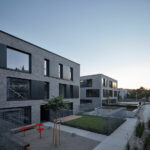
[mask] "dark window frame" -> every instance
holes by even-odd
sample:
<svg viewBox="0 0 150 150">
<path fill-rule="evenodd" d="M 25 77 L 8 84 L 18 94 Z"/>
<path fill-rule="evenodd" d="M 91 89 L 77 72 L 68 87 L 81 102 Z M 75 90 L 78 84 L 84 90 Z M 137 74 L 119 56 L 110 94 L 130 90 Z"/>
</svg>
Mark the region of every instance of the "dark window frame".
<svg viewBox="0 0 150 150">
<path fill-rule="evenodd" d="M 86 97 L 100 97 L 100 93 L 99 89 L 87 89 L 86 92 Z M 90 94 L 90 92 L 91 92 L 91 93 Z"/>
<path fill-rule="evenodd" d="M 63 79 L 63 64 L 60 63 L 59 66 L 59 78 L 62 79 Z"/>
<path fill-rule="evenodd" d="M 32 60 L 31 56 L 32 56 L 30 53 L 26 52 L 23 51 L 15 48 L 14 47 L 6 46 L 6 69 L 9 70 L 18 72 L 27 73 L 32 73 Z M 19 52 L 24 54 L 29 55 L 29 71 L 16 70 L 11 68 L 8 68 L 7 65 L 8 65 L 7 62 L 7 49 L 11 49 L 11 50 Z"/>
<path fill-rule="evenodd" d="M 92 87 L 93 81 L 92 79 L 82 79 L 84 80 L 80 80 L 80 86 L 81 88 L 88 87 Z"/>
<path fill-rule="evenodd" d="M 73 69 L 74 68 L 70 67 L 71 79 L 69 79 L 73 81 Z"/>
<path fill-rule="evenodd" d="M 48 59 L 44 59 L 44 76 L 49 76 L 50 75 L 50 71 L 49 67 L 50 65 L 50 61 Z M 45 61 L 46 63 L 46 69 L 45 66 Z M 45 72 L 45 68 L 46 70 L 46 75 Z"/>
<path fill-rule="evenodd" d="M 31 99 L 31 80 L 27 79 L 18 78 L 14 77 L 7 77 L 7 101 L 23 101 Z M 9 88 L 8 90 L 9 85 L 8 84 L 10 83 L 8 83 L 10 79 L 23 80 L 25 80 L 29 82 L 29 97 L 24 99 L 23 99 L 9 98 Z"/>
</svg>

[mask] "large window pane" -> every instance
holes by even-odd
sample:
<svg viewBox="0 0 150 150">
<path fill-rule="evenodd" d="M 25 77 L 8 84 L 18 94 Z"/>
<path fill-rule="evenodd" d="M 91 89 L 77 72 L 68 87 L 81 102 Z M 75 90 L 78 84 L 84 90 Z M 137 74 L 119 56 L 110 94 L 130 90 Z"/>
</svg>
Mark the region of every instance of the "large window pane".
<svg viewBox="0 0 150 150">
<path fill-rule="evenodd" d="M 28 80 L 13 78 L 9 78 L 7 79 L 8 83 L 8 100 L 22 100 L 29 99 L 30 97 L 30 81 Z"/>
<path fill-rule="evenodd" d="M 80 80 L 80 84 L 81 88 L 84 87 L 92 87 L 92 79 L 88 79 L 86 80 Z"/>
<path fill-rule="evenodd" d="M 86 90 L 86 97 L 99 97 L 99 90 L 97 89 L 90 89 Z"/>
<path fill-rule="evenodd" d="M 28 59 L 30 59 L 30 55 L 28 54 L 17 51 L 10 48 L 7 48 L 7 68 L 21 71 L 29 72 L 30 70 L 29 64 L 30 60 Z"/>
</svg>

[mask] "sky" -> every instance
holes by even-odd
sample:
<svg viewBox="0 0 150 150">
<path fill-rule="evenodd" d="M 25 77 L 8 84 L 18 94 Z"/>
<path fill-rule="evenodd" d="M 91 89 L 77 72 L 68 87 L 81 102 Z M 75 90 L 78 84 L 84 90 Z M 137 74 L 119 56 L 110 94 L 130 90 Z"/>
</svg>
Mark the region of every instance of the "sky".
<svg viewBox="0 0 150 150">
<path fill-rule="evenodd" d="M 0 30 L 2 30 L 39 46 L 79 63 L 81 69 L 80 74 L 81 76 L 102 73 L 118 80 L 118 87 L 125 88 L 138 88 L 143 85 L 146 88 L 150 88 L 150 0 L 23 0 L 0 0 Z"/>
</svg>

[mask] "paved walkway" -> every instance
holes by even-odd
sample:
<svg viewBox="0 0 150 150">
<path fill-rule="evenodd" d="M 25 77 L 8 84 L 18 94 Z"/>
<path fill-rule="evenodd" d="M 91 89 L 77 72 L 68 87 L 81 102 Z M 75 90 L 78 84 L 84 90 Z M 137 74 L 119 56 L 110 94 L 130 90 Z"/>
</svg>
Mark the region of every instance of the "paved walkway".
<svg viewBox="0 0 150 150">
<path fill-rule="evenodd" d="M 81 118 L 81 116 L 77 115 L 71 115 L 69 116 L 68 116 L 60 118 L 62 122 L 64 122 L 76 119 Z"/>
<path fill-rule="evenodd" d="M 146 121 L 150 120 L 150 105 L 144 105 L 143 118 L 144 122 L 148 122 Z"/>
<path fill-rule="evenodd" d="M 93 149 L 96 150 L 124 150 L 129 138 L 133 133 L 136 125 L 137 119 L 127 119 L 127 121 L 123 124 L 115 131 L 109 136 L 101 143 L 95 148 Z"/>
<path fill-rule="evenodd" d="M 70 133 L 75 133 L 77 135 L 87 138 L 97 141 L 101 142 L 105 140 L 107 137 L 106 135 L 99 134 L 92 132 L 84 130 L 71 127 L 67 126 L 61 125 L 61 131 L 64 131 Z M 53 127 L 53 123 L 52 122 L 48 122 L 43 124 L 46 126 Z"/>
</svg>

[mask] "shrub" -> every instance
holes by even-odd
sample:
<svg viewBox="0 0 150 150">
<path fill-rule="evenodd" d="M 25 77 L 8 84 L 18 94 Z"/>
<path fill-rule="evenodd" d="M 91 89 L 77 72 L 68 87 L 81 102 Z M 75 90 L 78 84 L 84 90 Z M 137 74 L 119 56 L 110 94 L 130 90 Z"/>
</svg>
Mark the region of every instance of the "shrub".
<svg viewBox="0 0 150 150">
<path fill-rule="evenodd" d="M 139 149 L 135 146 L 133 150 L 137 150 Z"/>
<path fill-rule="evenodd" d="M 148 127 L 150 130 L 150 119 L 148 122 Z"/>
<path fill-rule="evenodd" d="M 140 122 L 136 127 L 136 136 L 140 138 L 142 137 L 144 130 L 144 123 L 142 123 Z"/>
<path fill-rule="evenodd" d="M 127 143 L 126 148 L 126 150 L 130 150 L 130 145 L 131 144 Z"/>
<path fill-rule="evenodd" d="M 150 134 L 149 134 L 144 141 L 143 150 L 149 150 L 150 146 Z"/>
</svg>

